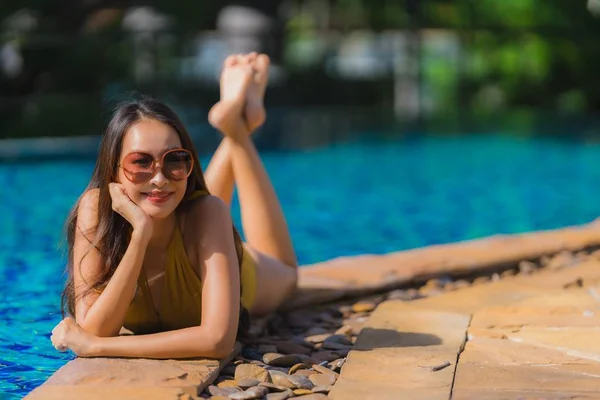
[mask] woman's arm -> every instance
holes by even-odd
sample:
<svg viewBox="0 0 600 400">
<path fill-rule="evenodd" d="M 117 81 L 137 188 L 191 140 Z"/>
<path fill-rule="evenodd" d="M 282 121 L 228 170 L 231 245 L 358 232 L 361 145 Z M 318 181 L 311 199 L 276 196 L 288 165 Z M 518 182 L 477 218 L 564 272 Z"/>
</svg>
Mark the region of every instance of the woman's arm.
<svg viewBox="0 0 600 400">
<path fill-rule="evenodd" d="M 187 216 L 191 219 L 186 222 L 195 228 L 199 243 L 197 261 L 200 266 L 202 285 L 202 322 L 199 326 L 147 335 L 95 338 L 88 355 L 95 356 L 162 358 L 180 358 L 199 357 L 222 358 L 228 355 L 234 347 L 237 332 L 240 302 L 240 283 L 239 270 L 233 235 L 231 219 L 227 206 L 218 198 L 210 196 L 197 203 Z"/>
<path fill-rule="evenodd" d="M 134 229 L 131 240 L 125 253 L 114 274 L 101 294 L 93 292 L 84 297 L 78 296 L 89 288 L 89 283 L 100 273 L 103 260 L 99 252 L 96 248 L 89 249 L 90 243 L 83 233 L 95 231 L 98 221 L 98 189 L 87 192 L 82 198 L 78 210 L 77 224 L 73 254 L 73 267 L 75 290 L 77 300 L 75 308 L 76 313 L 75 317 L 78 324 L 86 331 L 96 336 L 102 337 L 118 335 L 123 323 L 125 315 L 134 295 L 137 281 L 150 237 L 144 229 Z"/>
</svg>

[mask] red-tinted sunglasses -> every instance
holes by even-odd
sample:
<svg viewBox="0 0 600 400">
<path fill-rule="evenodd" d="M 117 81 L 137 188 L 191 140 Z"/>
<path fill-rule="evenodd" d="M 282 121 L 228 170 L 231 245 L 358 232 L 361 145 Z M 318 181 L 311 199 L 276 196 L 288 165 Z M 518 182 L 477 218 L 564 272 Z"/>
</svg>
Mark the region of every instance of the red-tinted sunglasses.
<svg viewBox="0 0 600 400">
<path fill-rule="evenodd" d="M 194 162 L 191 152 L 185 149 L 172 149 L 165 152 L 162 156 L 160 160 L 157 160 L 150 154 L 142 152 L 133 152 L 126 155 L 123 159 L 119 166 L 123 168 L 125 175 L 132 183 L 139 184 L 147 182 L 155 176 L 158 170 L 159 163 L 163 174 L 167 179 L 175 181 L 180 181 L 188 178 L 193 169 Z"/>
</svg>

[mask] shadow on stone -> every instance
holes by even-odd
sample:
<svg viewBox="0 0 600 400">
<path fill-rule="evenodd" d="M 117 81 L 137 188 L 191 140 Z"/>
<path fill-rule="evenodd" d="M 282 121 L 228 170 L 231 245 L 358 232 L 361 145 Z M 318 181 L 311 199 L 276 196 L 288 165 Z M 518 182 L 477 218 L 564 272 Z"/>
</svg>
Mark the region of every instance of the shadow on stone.
<svg viewBox="0 0 600 400">
<path fill-rule="evenodd" d="M 366 351 L 378 348 L 391 348 L 404 347 L 427 346 L 434 346 L 442 344 L 442 339 L 436 335 L 423 333 L 405 332 L 400 332 L 390 329 L 364 328 L 356 342 L 352 350 L 362 351 Z"/>
</svg>

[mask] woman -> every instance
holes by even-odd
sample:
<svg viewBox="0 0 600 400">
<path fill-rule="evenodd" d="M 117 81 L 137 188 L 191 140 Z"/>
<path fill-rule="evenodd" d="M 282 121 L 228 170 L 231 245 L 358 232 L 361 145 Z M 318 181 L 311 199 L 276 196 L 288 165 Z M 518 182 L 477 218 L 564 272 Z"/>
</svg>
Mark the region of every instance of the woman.
<svg viewBox="0 0 600 400">
<path fill-rule="evenodd" d="M 221 100 L 210 111 L 209 120 L 224 136 L 204 175 L 188 133 L 176 115 L 160 102 L 145 100 L 121 105 L 116 111 L 106 130 L 90 184 L 73 209 L 68 221 L 69 279 L 62 298 L 73 318 L 66 318 L 52 330 L 52 343 L 60 352 L 70 349 L 80 356 L 144 357 L 149 358 L 224 357 L 232 351 L 244 314 L 260 315 L 273 311 L 295 290 L 297 279 L 296 258 L 285 220 L 274 190 L 249 135 L 265 121 L 263 99 L 268 77 L 269 58 L 252 53 L 227 57 L 221 77 Z M 246 244 L 242 244 L 232 225 L 229 209 L 234 185 L 237 185 Z M 137 335 L 118 336 L 122 326 L 132 331 Z"/>
</svg>

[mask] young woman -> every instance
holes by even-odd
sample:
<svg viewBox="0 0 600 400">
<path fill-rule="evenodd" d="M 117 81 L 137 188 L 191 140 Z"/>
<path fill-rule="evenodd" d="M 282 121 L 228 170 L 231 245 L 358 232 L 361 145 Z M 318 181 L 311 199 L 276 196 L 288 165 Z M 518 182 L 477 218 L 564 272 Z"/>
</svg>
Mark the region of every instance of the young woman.
<svg viewBox="0 0 600 400">
<path fill-rule="evenodd" d="M 274 190 L 249 135 L 266 120 L 263 99 L 268 77 L 269 59 L 265 54 L 231 55 L 225 62 L 221 77 L 221 99 L 209 112 L 209 122 L 225 135 L 203 176 L 195 149 L 185 128 L 172 110 L 157 101 L 147 99 L 120 105 L 107 126 L 91 181 L 73 209 L 67 222 L 69 254 L 69 279 L 62 297 L 72 317 L 65 318 L 52 331 L 51 343 L 60 351 L 70 349 L 80 356 L 144 357 L 149 358 L 224 357 L 231 351 L 238 336 L 238 327 L 246 314 L 261 315 L 275 310 L 296 289 L 297 275 L 296 258 L 284 216 Z M 235 183 L 238 191 L 243 227 L 247 243 L 242 244 L 232 225 L 229 209 Z M 122 326 L 136 335 L 118 336 Z"/>
</svg>

